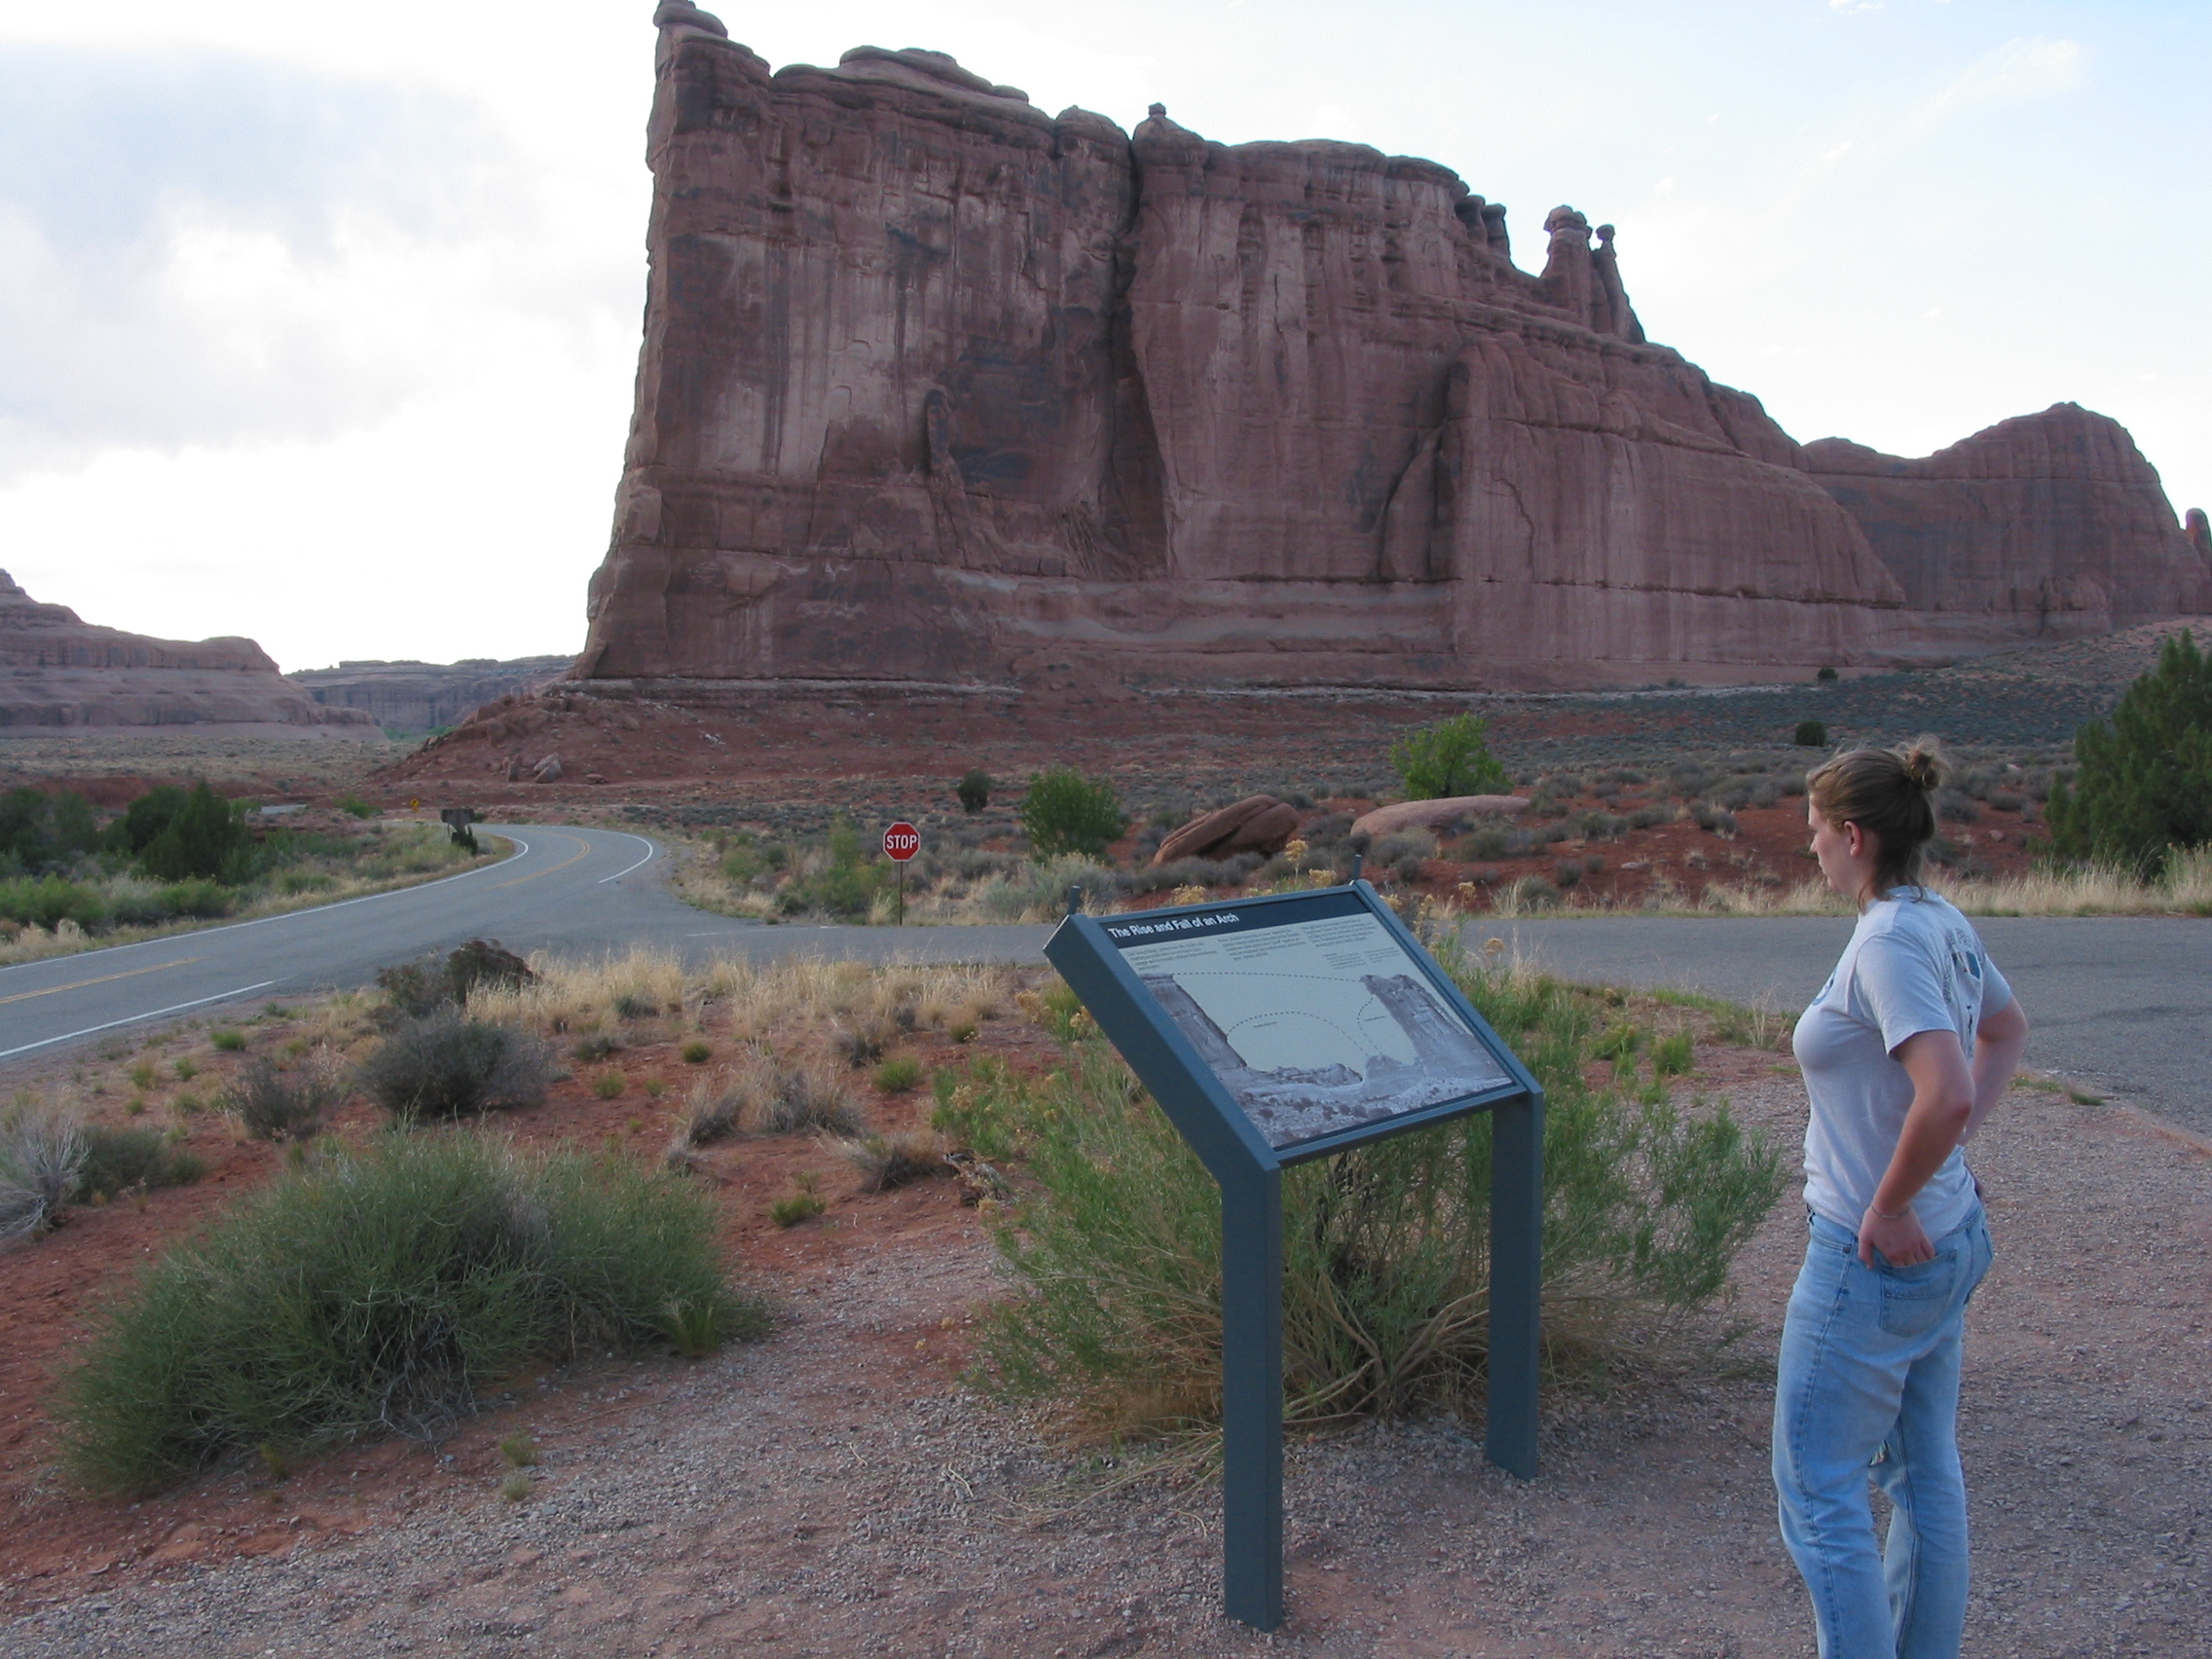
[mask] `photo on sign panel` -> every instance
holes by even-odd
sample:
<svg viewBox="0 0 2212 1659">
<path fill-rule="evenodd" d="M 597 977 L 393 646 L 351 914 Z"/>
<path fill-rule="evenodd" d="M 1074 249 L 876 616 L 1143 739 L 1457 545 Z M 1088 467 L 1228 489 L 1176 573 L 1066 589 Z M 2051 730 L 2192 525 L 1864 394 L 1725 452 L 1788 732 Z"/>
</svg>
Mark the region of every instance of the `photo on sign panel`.
<svg viewBox="0 0 2212 1659">
<path fill-rule="evenodd" d="M 1375 916 L 1355 903 L 1316 917 L 1307 906 L 1106 925 L 1124 961 L 1190 1042 L 1270 1146 L 1278 1150 L 1466 1097 L 1511 1081 L 1507 1070 L 1457 1013 L 1434 990 L 1420 965 Z"/>
</svg>

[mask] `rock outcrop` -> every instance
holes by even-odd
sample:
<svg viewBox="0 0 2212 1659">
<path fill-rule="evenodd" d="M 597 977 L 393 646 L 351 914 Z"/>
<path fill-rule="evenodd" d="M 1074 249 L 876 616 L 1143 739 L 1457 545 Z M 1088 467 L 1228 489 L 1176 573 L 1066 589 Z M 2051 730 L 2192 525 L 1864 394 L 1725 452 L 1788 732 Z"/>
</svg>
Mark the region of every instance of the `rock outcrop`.
<svg viewBox="0 0 2212 1659">
<path fill-rule="evenodd" d="M 1132 134 L 1081 108 L 1051 116 L 938 53 L 856 48 L 833 68 L 770 66 L 685 0 L 664 0 L 648 151 L 654 184 L 645 335 L 613 541 L 594 583 L 580 678 L 998 682 L 1067 670 L 1185 682 L 1526 686 L 1720 678 L 1908 657 L 2212 606 L 2212 576 L 2118 426 L 2036 426 L 1902 488 L 1825 445 L 1810 458 L 1757 404 L 1647 338 L 1624 288 L 1611 227 L 1555 208 L 1539 276 L 1513 264 L 1503 211 L 1440 166 L 1341 142 L 1214 144 L 1154 110 Z M 2016 536 L 1986 535 L 1987 519 L 2018 509 L 2035 521 Z M 2093 506 L 2049 510 L 2061 479 Z M 2018 547 L 2037 548 L 2032 577 L 2010 571 Z"/>
<path fill-rule="evenodd" d="M 512 692 L 532 690 L 560 677 L 573 662 L 569 656 L 541 656 L 517 659 L 466 659 L 451 664 L 372 660 L 343 661 L 335 668 L 295 672 L 284 677 L 325 707 L 358 709 L 388 732 L 418 734 L 456 725 L 480 707 Z"/>
<path fill-rule="evenodd" d="M 211 724 L 278 727 L 341 736 L 375 736 L 375 726 L 365 714 L 322 707 L 280 676 L 274 661 L 251 640 L 230 636 L 192 643 L 160 640 L 86 623 L 68 607 L 38 603 L 0 571 L 0 729 L 168 727 Z"/>
</svg>

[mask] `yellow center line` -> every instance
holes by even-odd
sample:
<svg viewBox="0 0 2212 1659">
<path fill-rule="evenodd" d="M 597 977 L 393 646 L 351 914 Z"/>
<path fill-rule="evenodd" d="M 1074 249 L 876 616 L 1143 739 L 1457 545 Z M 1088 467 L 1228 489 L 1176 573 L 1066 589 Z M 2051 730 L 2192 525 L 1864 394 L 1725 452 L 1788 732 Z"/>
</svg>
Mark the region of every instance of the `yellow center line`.
<svg viewBox="0 0 2212 1659">
<path fill-rule="evenodd" d="M 561 863 L 495 885 L 499 888 L 507 888 L 547 875 L 568 867 L 589 856 L 591 849 L 589 843 L 575 842 L 579 849 L 575 854 Z"/>
<path fill-rule="evenodd" d="M 203 956 L 196 955 L 162 964 L 86 979 L 34 991 L 0 998 L 0 1006 L 162 971 L 202 960 Z"/>
</svg>

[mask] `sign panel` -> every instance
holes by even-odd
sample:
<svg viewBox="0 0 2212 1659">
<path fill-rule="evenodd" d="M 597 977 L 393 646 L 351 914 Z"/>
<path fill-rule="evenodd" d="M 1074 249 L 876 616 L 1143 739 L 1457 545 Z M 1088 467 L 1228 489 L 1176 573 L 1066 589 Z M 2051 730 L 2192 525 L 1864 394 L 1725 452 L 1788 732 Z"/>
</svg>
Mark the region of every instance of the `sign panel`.
<svg viewBox="0 0 2212 1659">
<path fill-rule="evenodd" d="M 883 835 L 883 849 L 889 859 L 902 864 L 914 858 L 921 848 L 922 838 L 915 826 L 905 821 L 899 821 L 887 828 Z"/>
<path fill-rule="evenodd" d="M 1279 1152 L 1513 1085 L 1513 1075 L 1435 986 L 1422 961 L 1352 892 L 1336 892 L 1297 904 L 1274 903 L 1103 921 L 1100 928 L 1270 1146 Z"/>
</svg>

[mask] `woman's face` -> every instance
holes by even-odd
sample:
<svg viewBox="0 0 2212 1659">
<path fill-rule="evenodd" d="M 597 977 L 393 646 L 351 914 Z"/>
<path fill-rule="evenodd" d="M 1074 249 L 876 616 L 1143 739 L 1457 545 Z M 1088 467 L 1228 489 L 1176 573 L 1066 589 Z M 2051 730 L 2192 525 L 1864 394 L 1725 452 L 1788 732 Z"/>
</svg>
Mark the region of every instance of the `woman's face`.
<svg viewBox="0 0 2212 1659">
<path fill-rule="evenodd" d="M 1829 886 L 1838 894 L 1862 903 L 1872 895 L 1877 840 L 1855 823 L 1831 824 L 1808 796 L 1808 822 L 1811 832 L 1811 848 Z"/>
</svg>

